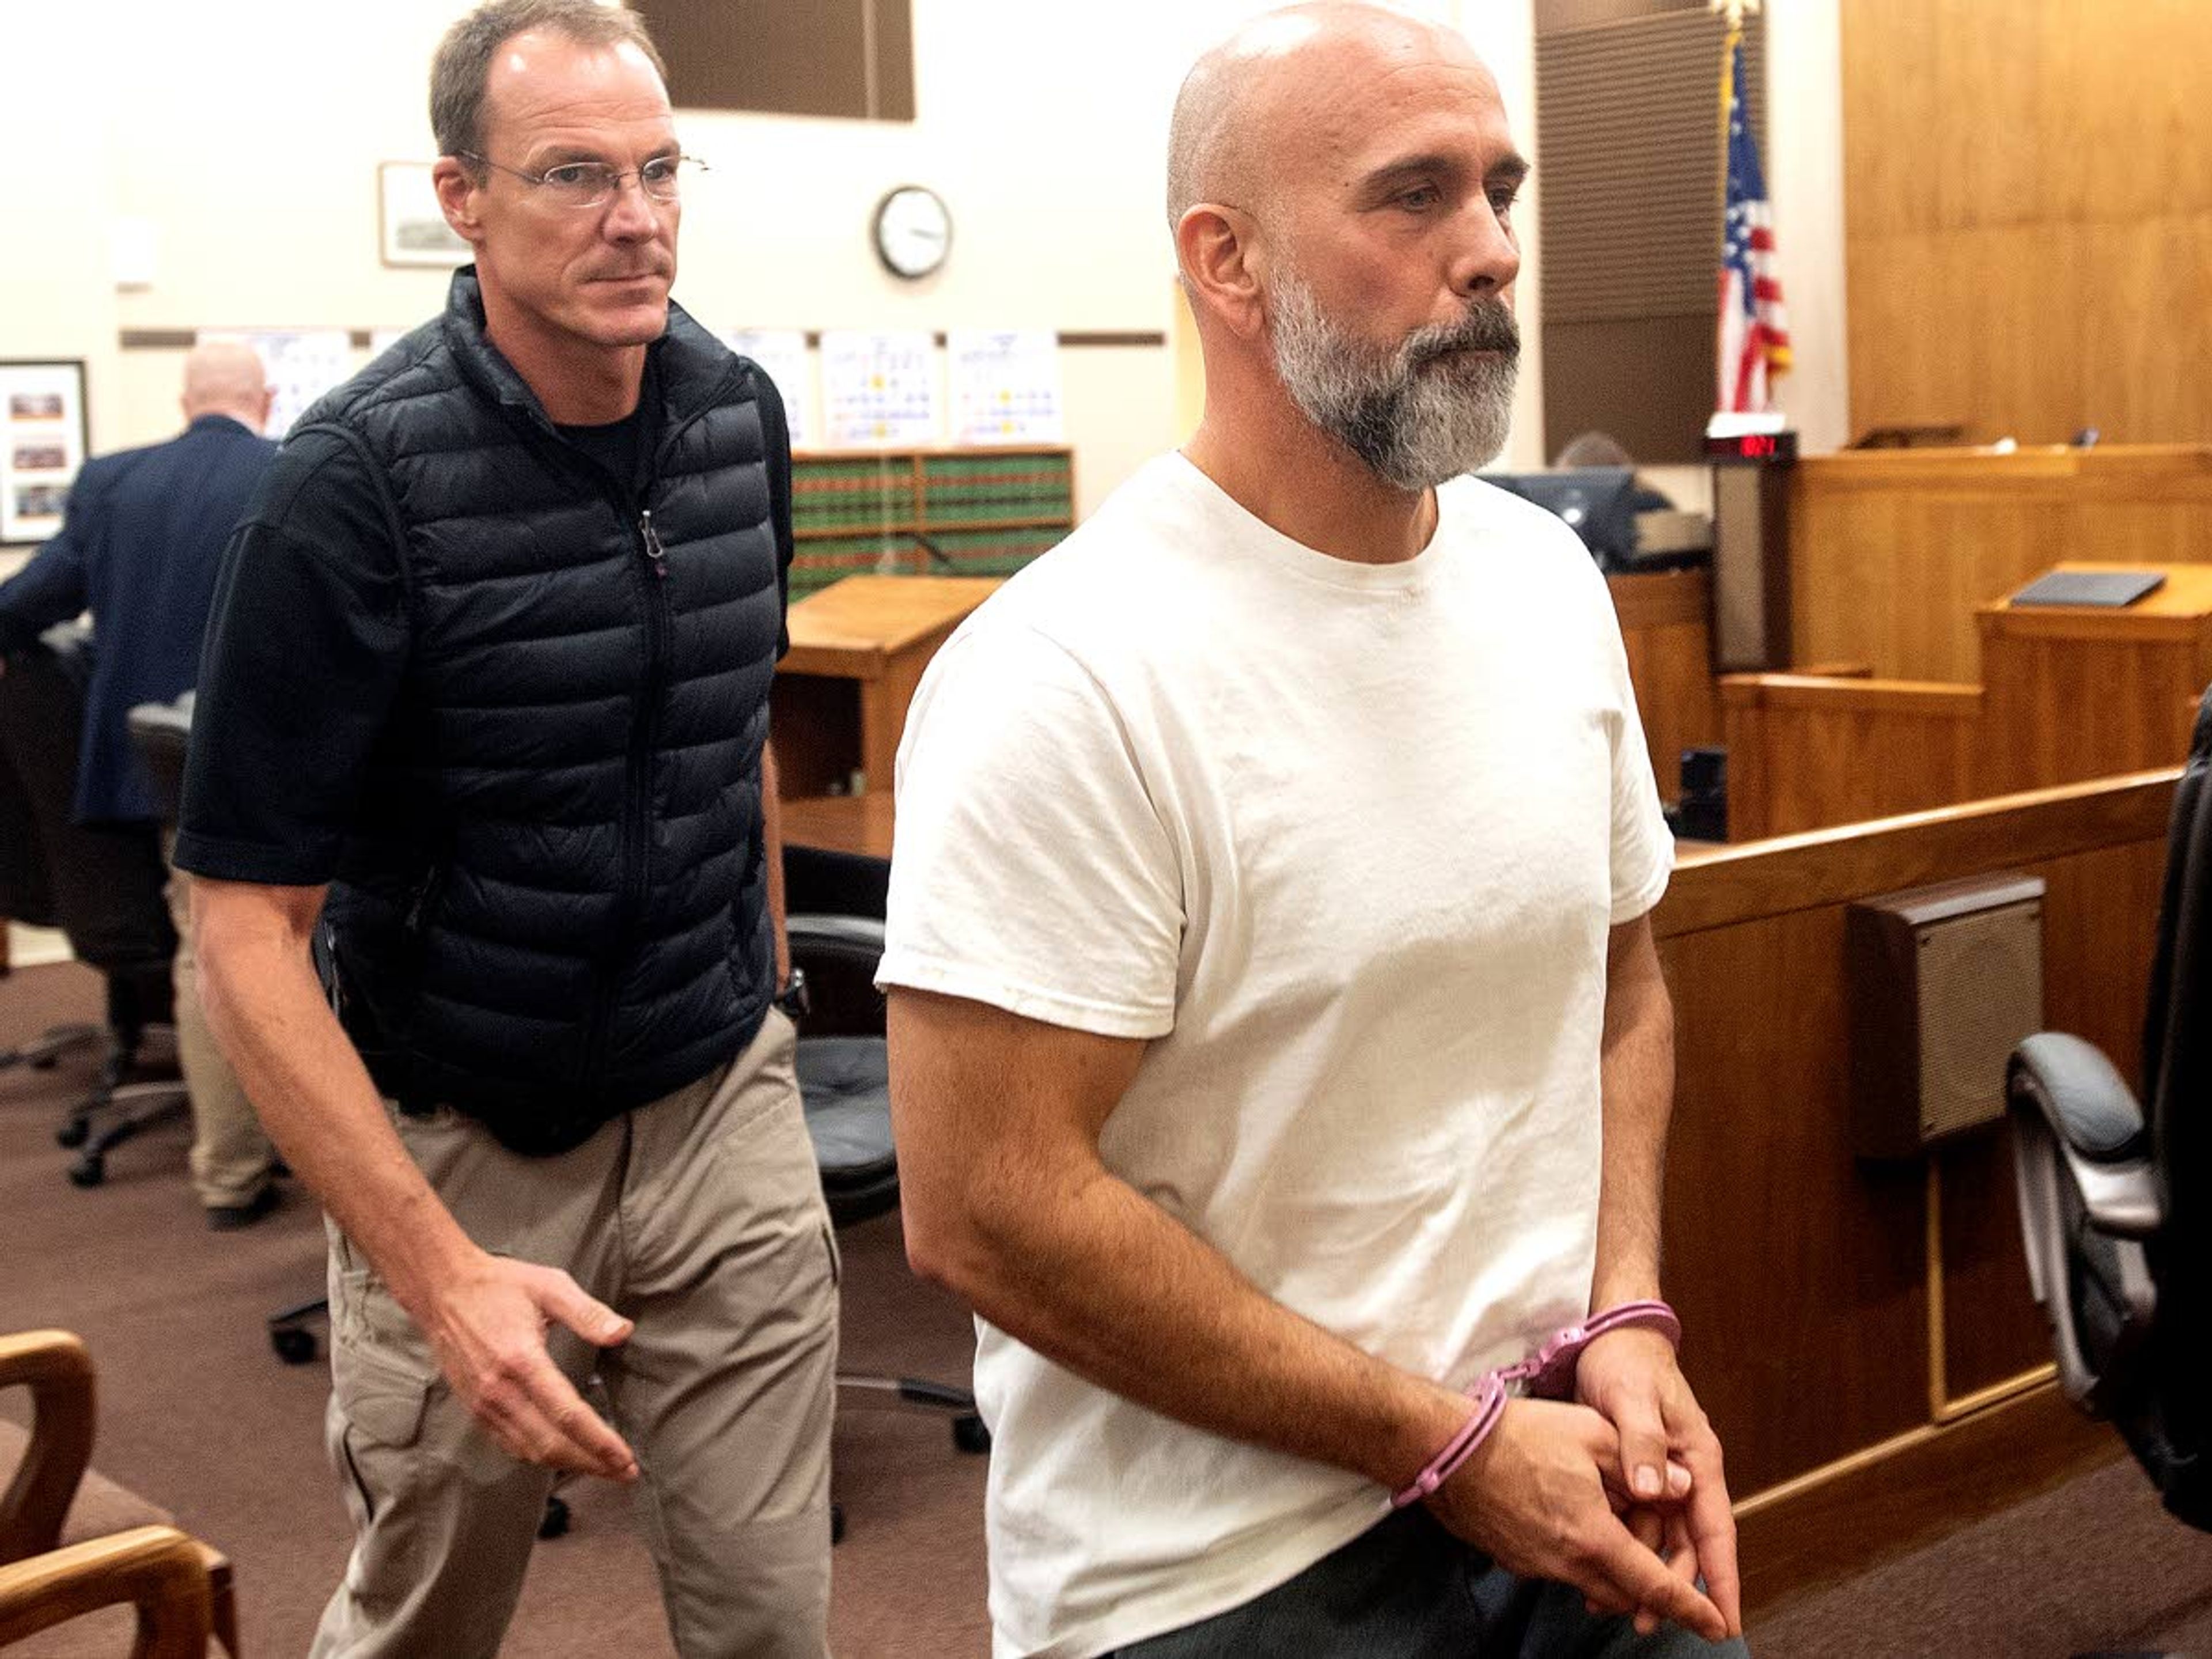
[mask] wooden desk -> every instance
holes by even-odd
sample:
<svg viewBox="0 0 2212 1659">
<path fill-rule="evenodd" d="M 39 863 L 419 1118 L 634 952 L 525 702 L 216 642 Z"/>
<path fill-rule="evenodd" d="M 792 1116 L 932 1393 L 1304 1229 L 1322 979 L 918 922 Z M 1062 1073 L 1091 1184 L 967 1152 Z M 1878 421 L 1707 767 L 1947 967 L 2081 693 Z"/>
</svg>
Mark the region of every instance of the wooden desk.
<svg viewBox="0 0 2212 1659">
<path fill-rule="evenodd" d="M 1613 575 L 1607 578 L 1660 795 L 1670 802 L 1679 795 L 1679 755 L 1686 748 L 1717 744 L 1722 738 L 1722 723 L 1715 697 L 1711 640 L 1711 599 L 1710 574 L 1705 568 Z"/>
<path fill-rule="evenodd" d="M 860 575 L 847 578 L 794 605 L 789 610 L 790 650 L 779 666 L 772 694 L 772 723 L 782 794 L 794 797 L 889 791 L 907 708 L 927 663 L 960 622 L 1000 585 L 997 578 Z"/>
<path fill-rule="evenodd" d="M 2063 563 L 2057 570 L 2155 570 L 2166 578 L 2160 588 L 2127 607 L 2014 606 L 2007 598 L 1977 610 L 1987 699 L 1991 788 L 2031 788 L 2178 763 L 2186 754 L 2193 710 L 2212 674 L 2212 564 Z"/>
<path fill-rule="evenodd" d="M 781 836 L 786 844 L 890 859 L 892 850 L 894 822 L 893 795 L 884 790 L 856 796 L 815 796 L 785 799 L 780 805 Z"/>
</svg>

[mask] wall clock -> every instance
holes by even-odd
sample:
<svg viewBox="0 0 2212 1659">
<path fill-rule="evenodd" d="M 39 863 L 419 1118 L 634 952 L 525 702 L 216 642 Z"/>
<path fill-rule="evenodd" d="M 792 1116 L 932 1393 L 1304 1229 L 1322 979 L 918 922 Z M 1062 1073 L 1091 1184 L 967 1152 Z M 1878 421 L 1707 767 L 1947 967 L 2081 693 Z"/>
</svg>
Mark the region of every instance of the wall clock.
<svg viewBox="0 0 2212 1659">
<path fill-rule="evenodd" d="M 940 196 L 924 185 L 907 185 L 892 189 L 877 204 L 871 234 L 878 257 L 892 275 L 915 281 L 940 269 L 949 251 L 952 228 L 950 213 Z"/>
</svg>

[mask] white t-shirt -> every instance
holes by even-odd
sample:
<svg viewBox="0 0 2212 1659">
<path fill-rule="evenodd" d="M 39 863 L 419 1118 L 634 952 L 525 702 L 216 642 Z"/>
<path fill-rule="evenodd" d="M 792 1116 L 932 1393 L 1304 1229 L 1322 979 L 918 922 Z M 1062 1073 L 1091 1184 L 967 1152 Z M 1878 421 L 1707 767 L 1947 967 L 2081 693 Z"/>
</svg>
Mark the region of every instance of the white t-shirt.
<svg viewBox="0 0 2212 1659">
<path fill-rule="evenodd" d="M 981 606 L 937 655 L 914 699 L 901 754 L 884 982 L 973 999 L 1059 1025 L 1152 1042 L 1101 1137 L 1107 1167 L 1215 1247 L 1267 1295 L 1408 1371 L 1462 1385 L 1587 1310 L 1599 1182 L 1600 1051 L 1608 930 L 1657 902 L 1672 858 L 1607 587 L 1574 534 L 1540 508 L 1471 479 L 1443 489 L 1436 536 L 1415 560 L 1373 567 L 1328 557 L 1272 531 L 1176 453 L 1150 462 L 1079 530 Z M 988 1518 L 995 1652 L 1087 1656 L 1224 1611 L 1288 1579 L 1380 1518 L 1388 1494 L 1352 1474 L 1188 1427 L 1091 1384 L 980 1321 L 976 1392 L 994 1436 Z"/>
</svg>

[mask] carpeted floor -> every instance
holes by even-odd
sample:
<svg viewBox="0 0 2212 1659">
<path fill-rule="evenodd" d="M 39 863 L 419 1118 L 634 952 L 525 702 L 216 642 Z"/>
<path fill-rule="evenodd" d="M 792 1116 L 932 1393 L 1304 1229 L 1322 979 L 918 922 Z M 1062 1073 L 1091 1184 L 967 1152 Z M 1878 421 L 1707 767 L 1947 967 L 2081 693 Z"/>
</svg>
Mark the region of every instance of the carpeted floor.
<svg viewBox="0 0 2212 1659">
<path fill-rule="evenodd" d="M 185 1129 L 172 1126 L 115 1153 L 106 1185 L 88 1192 L 69 1186 L 50 1130 L 91 1066 L 82 1058 L 52 1073 L 0 1072 L 0 1330 L 59 1325 L 84 1335 L 101 1368 L 100 1468 L 176 1512 L 182 1523 L 226 1549 L 235 1565 L 246 1650 L 256 1659 L 301 1654 L 347 1551 L 346 1523 L 320 1448 L 324 1368 L 284 1366 L 270 1353 L 261 1322 L 270 1311 L 320 1290 L 320 1222 L 301 1195 L 252 1231 L 216 1236 L 203 1227 L 184 1175 Z M 1870 1573 L 1768 1612 L 1750 1632 L 1759 1659 L 2036 1659 L 2099 1650 L 2212 1653 L 2212 1541 L 2167 1520 L 2130 1463 L 2107 1467 Z M 836 1424 L 836 1489 L 851 1528 L 837 1554 L 832 1643 L 845 1659 L 932 1659 L 988 1652 L 981 1515 L 985 1461 L 954 1452 L 942 1420 L 847 1395 Z M 572 1534 L 539 1546 L 505 1653 L 532 1659 L 670 1655 L 647 1557 L 631 1535 L 624 1496 L 599 1483 L 574 1483 Z M 894 1219 L 886 1218 L 843 1233 L 846 1366 L 964 1380 L 971 1328 L 961 1309 L 905 1272 Z M 60 1019 L 96 1017 L 98 981 L 82 968 L 27 969 L 0 981 L 0 1048 Z M 32 1659 L 123 1654 L 128 1619 L 88 1620 L 10 1651 Z M 21 1419 L 20 1395 L 0 1409 Z"/>
<path fill-rule="evenodd" d="M 1770 1612 L 1750 1632 L 1755 1653 L 1765 1659 L 2063 1659 L 2071 1655 L 2212 1655 L 2212 1537 L 2192 1532 L 2165 1514 L 2134 1462 L 2123 1458 L 1866 1574 Z"/>
<path fill-rule="evenodd" d="M 71 1188 L 51 1130 L 94 1067 L 81 1057 L 49 1073 L 0 1072 L 0 1330 L 62 1326 L 84 1337 L 100 1368 L 100 1435 L 94 1462 L 227 1551 L 235 1567 L 245 1645 L 253 1658 L 301 1654 L 347 1554 L 348 1527 L 320 1445 L 325 1367 L 283 1365 L 271 1352 L 262 1324 L 270 1311 L 320 1292 L 324 1248 L 319 1214 L 295 1188 L 283 1209 L 252 1230 L 219 1236 L 204 1229 L 185 1176 L 185 1128 L 175 1124 L 117 1150 L 100 1188 Z M 955 1451 L 944 1419 L 847 1392 L 836 1420 L 835 1487 L 849 1528 L 836 1553 L 832 1640 L 840 1655 L 969 1655 L 988 1650 L 981 1515 L 986 1460 Z M 570 1535 L 539 1545 L 505 1652 L 533 1659 L 671 1655 L 649 1558 L 632 1536 L 626 1494 L 600 1482 L 576 1481 L 565 1489 L 574 1514 Z M 960 1306 L 906 1273 L 894 1216 L 844 1231 L 844 1368 L 966 1381 L 973 1328 Z M 97 980 L 76 965 L 20 970 L 0 982 L 0 1048 L 60 1020 L 98 1018 Z M 11 1651 L 30 1656 L 121 1655 L 129 1648 L 127 1614 L 99 1629 L 91 1619 Z M 27 1402 L 18 1391 L 0 1409 L 22 1421 Z"/>
</svg>

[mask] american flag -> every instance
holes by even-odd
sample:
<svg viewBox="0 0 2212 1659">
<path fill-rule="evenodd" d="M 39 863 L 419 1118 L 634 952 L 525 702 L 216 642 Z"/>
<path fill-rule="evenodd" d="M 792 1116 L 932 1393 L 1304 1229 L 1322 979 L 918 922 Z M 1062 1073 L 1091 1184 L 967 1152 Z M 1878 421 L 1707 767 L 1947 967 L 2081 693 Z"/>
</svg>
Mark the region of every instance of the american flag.
<svg viewBox="0 0 2212 1659">
<path fill-rule="evenodd" d="M 1727 39 L 1721 93 L 1726 151 L 1726 176 L 1723 245 L 1720 262 L 1717 410 L 1725 412 L 1762 412 L 1770 410 L 1770 377 L 1788 371 L 1790 354 L 1781 286 L 1772 271 L 1774 242 L 1771 206 L 1754 138 L 1749 129 L 1741 94 L 1744 68 L 1741 31 L 1732 29 Z"/>
</svg>

